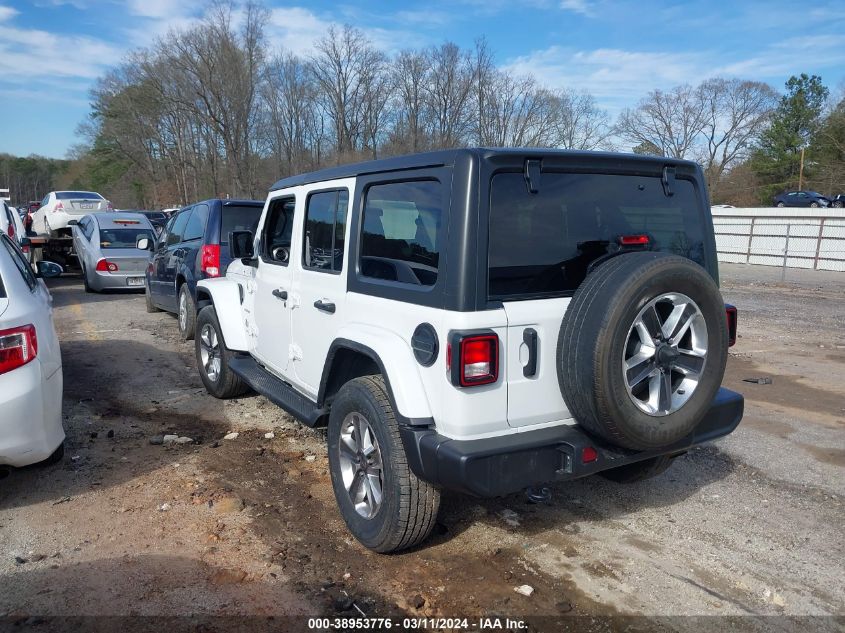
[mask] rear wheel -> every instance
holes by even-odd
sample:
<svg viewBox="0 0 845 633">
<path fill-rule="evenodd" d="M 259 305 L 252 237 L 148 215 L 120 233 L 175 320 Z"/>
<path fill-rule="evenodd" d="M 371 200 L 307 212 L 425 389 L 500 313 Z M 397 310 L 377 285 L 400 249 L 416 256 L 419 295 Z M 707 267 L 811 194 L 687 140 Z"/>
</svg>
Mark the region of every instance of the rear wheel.
<svg viewBox="0 0 845 633">
<path fill-rule="evenodd" d="M 816 202 L 812 202 L 810 205 L 811 208 L 818 208 L 819 206 L 820 205 Z"/>
<path fill-rule="evenodd" d="M 195 349 L 197 364 L 201 379 L 208 392 L 215 397 L 222 399 L 238 397 L 249 391 L 248 385 L 229 368 L 229 361 L 233 355 L 232 351 L 226 348 L 221 329 L 213 306 L 207 306 L 198 313 L 196 322 L 197 334 L 195 341 Z"/>
<path fill-rule="evenodd" d="M 90 285 L 88 279 L 88 274 L 86 268 L 82 264 L 82 275 L 83 285 L 86 293 L 93 293 L 94 289 Z"/>
<path fill-rule="evenodd" d="M 180 334 L 183 340 L 190 340 L 194 338 L 195 331 L 196 315 L 195 305 L 188 288 L 187 283 L 183 283 L 179 290 L 178 309 L 178 322 Z"/>
<path fill-rule="evenodd" d="M 153 313 L 160 312 L 160 309 L 155 306 L 152 300 L 150 292 L 148 285 L 145 285 L 145 305 L 147 313 Z"/>
<path fill-rule="evenodd" d="M 778 202 L 776 206 L 780 208 L 782 208 L 786 205 L 782 202 Z"/>
<path fill-rule="evenodd" d="M 62 442 L 47 459 L 46 459 L 40 464 L 47 466 L 56 464 L 61 462 L 64 456 L 65 446 L 64 440 Z"/>
<path fill-rule="evenodd" d="M 843 208 L 843 204 L 844 204 L 842 200 L 838 200 L 833 202 L 832 206 L 836 208 Z"/>
<path fill-rule="evenodd" d="M 350 531 L 365 546 L 377 552 L 387 553 L 413 547 L 427 538 L 435 523 L 440 501 L 439 491 L 430 484 L 418 478 L 409 468 L 393 410 L 388 397 L 383 376 L 365 376 L 350 381 L 341 388 L 332 405 L 328 429 L 329 464 L 333 487 L 340 512 Z"/>
</svg>

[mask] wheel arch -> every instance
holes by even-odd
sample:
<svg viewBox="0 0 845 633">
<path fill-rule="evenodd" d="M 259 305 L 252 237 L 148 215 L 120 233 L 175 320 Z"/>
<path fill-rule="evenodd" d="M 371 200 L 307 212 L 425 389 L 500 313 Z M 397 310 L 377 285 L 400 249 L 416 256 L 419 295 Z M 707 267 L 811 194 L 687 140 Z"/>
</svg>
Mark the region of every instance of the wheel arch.
<svg viewBox="0 0 845 633">
<path fill-rule="evenodd" d="M 328 408 L 333 398 L 345 383 L 355 378 L 376 373 L 383 376 L 391 404 L 398 419 L 405 425 L 434 427 L 434 422 L 425 392 L 412 361 L 403 363 L 403 359 L 411 354 L 395 354 L 402 349 L 391 338 L 397 339 L 404 348 L 409 347 L 397 336 L 385 336 L 383 332 L 379 338 L 372 338 L 366 342 L 340 337 L 334 340 L 328 352 L 318 392 L 318 407 Z"/>
<path fill-rule="evenodd" d="M 196 287 L 197 312 L 208 306 L 214 307 L 221 330 L 225 345 L 228 349 L 236 351 L 248 351 L 248 343 L 246 333 L 242 323 L 241 298 L 240 285 L 225 278 L 201 280 Z"/>
</svg>

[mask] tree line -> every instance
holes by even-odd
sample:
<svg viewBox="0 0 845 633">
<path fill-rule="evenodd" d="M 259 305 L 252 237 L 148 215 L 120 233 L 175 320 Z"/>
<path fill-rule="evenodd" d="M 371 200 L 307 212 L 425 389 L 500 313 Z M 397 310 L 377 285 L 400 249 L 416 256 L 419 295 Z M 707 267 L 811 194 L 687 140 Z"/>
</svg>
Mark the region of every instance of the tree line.
<svg viewBox="0 0 845 633">
<path fill-rule="evenodd" d="M 613 120 L 591 94 L 572 87 L 548 87 L 531 76 L 518 76 L 497 66 L 493 52 L 483 38 L 466 50 L 451 42 L 389 55 L 375 47 L 362 30 L 349 26 L 331 27 L 314 44 L 314 52 L 306 57 L 272 47 L 264 28 L 269 13 L 262 5 L 250 3 L 236 10 L 233 4 L 217 3 L 201 23 L 157 40 L 149 47 L 137 50 L 99 80 L 91 93 L 91 116 L 79 127 L 83 141 L 59 179 L 65 186 L 95 188 L 114 201 L 117 207 L 163 207 L 212 196 L 263 197 L 269 184 L 281 177 L 340 163 L 457 146 L 524 146 L 631 151 L 696 160 L 703 165 L 713 201 L 740 204 L 770 203 L 773 191 L 798 186 L 796 156 L 805 148 L 805 184 L 825 183 L 825 190 L 845 189 L 843 143 L 845 128 L 845 101 L 827 112 L 828 93 L 818 77 L 792 77 L 782 95 L 765 83 L 748 80 L 713 78 L 699 84 L 652 91 Z"/>
</svg>

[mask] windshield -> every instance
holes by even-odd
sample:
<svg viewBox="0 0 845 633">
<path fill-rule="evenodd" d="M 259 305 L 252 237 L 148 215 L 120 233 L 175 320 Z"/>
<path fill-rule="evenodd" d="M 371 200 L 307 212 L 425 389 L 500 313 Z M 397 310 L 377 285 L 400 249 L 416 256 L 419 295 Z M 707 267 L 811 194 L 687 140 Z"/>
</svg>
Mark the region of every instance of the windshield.
<svg viewBox="0 0 845 633">
<path fill-rule="evenodd" d="M 119 229 L 100 229 L 100 249 L 136 248 L 137 240 L 144 236 L 154 242 L 155 238 L 149 229 L 141 228 L 123 228 Z"/>
<path fill-rule="evenodd" d="M 618 249 L 620 236 L 647 235 L 650 250 L 679 254 L 704 266 L 704 220 L 693 181 L 676 179 L 673 197 L 665 196 L 660 177 L 596 174 L 543 173 L 538 193 L 530 194 L 522 173 L 499 173 L 492 178 L 488 254 L 488 285 L 491 298 L 522 298 L 571 295 L 584 279 L 592 262 Z"/>
<path fill-rule="evenodd" d="M 99 194 L 94 192 L 76 191 L 63 191 L 61 192 L 56 192 L 56 198 L 61 200 L 78 199 L 94 199 L 101 200 L 104 198 Z"/>
<path fill-rule="evenodd" d="M 258 221 L 264 206 L 227 205 L 223 205 L 222 210 L 222 218 L 220 240 L 223 244 L 228 243 L 230 233 L 234 231 L 250 231 L 255 234 Z"/>
</svg>

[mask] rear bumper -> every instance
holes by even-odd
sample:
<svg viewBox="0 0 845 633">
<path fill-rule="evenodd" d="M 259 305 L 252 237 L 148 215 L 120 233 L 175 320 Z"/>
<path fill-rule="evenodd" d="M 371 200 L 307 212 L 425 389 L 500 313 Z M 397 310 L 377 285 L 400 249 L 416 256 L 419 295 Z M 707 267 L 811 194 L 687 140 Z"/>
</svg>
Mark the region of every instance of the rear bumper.
<svg viewBox="0 0 845 633">
<path fill-rule="evenodd" d="M 61 416 L 63 375 L 60 368 L 47 379 L 43 379 L 41 363 L 37 359 L 0 377 L 0 465 L 6 466 L 21 467 L 42 461 L 49 457 L 65 439 Z"/>
<path fill-rule="evenodd" d="M 601 442 L 576 426 L 561 426 L 477 440 L 455 440 L 439 435 L 435 430 L 425 427 L 401 426 L 400 431 L 410 467 L 417 476 L 436 485 L 480 497 L 500 496 L 545 483 L 575 479 L 656 456 L 683 452 L 691 447 L 731 433 L 738 425 L 743 415 L 744 398 L 739 394 L 721 387 L 708 413 L 693 433 L 671 446 L 655 451 L 632 451 Z M 582 450 L 587 447 L 595 447 L 599 458 L 587 464 L 582 463 Z"/>
<path fill-rule="evenodd" d="M 89 283 L 97 290 L 111 289 L 142 290 L 146 289 L 144 283 L 132 286 L 128 285 L 128 278 L 140 279 L 143 280 L 145 276 L 145 270 L 137 272 L 102 273 L 98 271 L 93 271 Z"/>
</svg>

